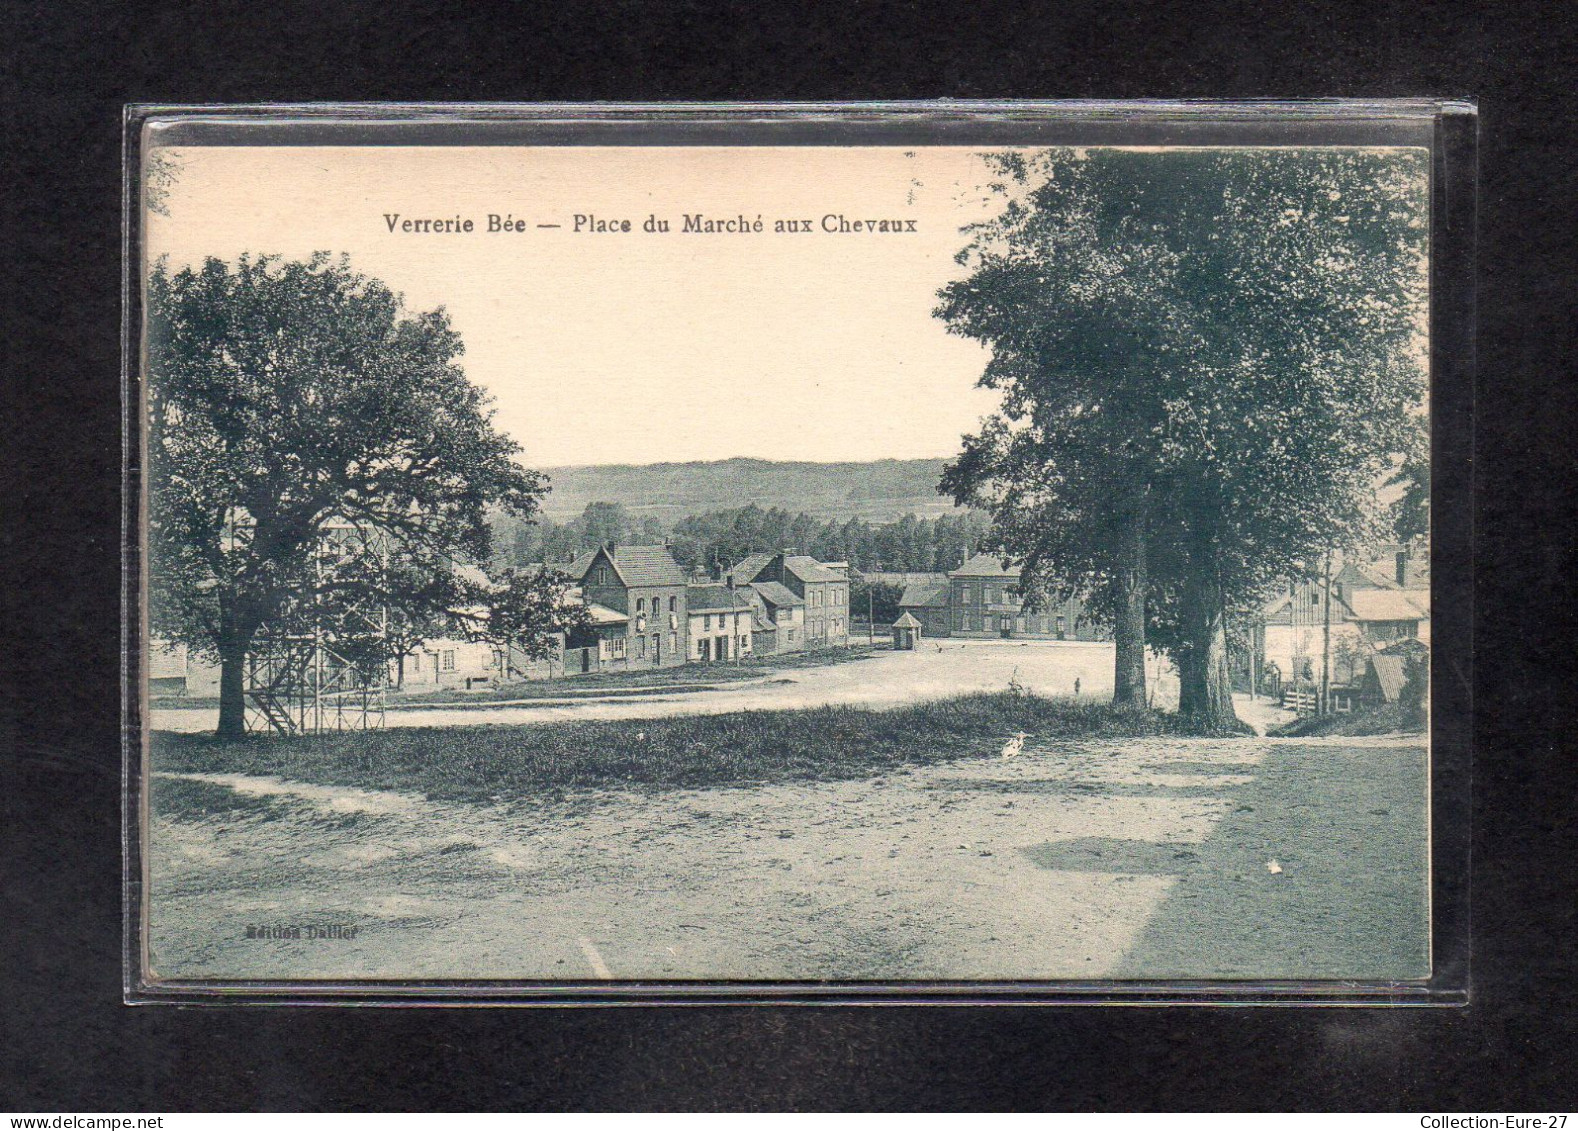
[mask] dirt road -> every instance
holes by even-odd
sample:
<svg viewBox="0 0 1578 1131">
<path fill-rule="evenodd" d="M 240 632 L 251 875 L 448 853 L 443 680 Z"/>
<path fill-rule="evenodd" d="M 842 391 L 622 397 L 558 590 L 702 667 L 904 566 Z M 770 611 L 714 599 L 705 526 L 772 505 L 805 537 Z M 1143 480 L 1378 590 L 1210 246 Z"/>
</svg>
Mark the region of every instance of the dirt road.
<svg viewBox="0 0 1578 1131">
<path fill-rule="evenodd" d="M 1002 691 L 1014 680 L 1030 691 L 1051 696 L 1073 695 L 1077 681 L 1080 695 L 1103 700 L 1112 694 L 1113 660 L 1111 643 L 1039 641 L 949 641 L 927 642 L 915 652 L 876 652 L 867 659 L 824 667 L 806 667 L 710 690 L 620 700 L 614 697 L 577 702 L 504 706 L 422 707 L 389 711 L 386 726 L 417 727 L 490 724 L 509 725 L 537 724 L 594 719 L 652 718 L 683 714 L 718 714 L 746 710 L 790 709 L 831 704 L 888 707 L 977 691 Z M 153 728 L 189 733 L 213 730 L 218 717 L 215 709 L 154 709 L 150 714 Z M 1169 672 L 1158 677 L 1157 705 L 1167 707 L 1176 701 L 1176 686 Z"/>
<path fill-rule="evenodd" d="M 869 780 L 637 794 L 600 792 L 486 807 L 241 777 L 160 777 L 150 892 L 153 965 L 162 977 L 365 977 L 911 979 L 1147 977 L 1416 977 L 1427 970 L 1425 751 L 1419 739 L 1153 739 L 1043 747 L 1032 737 L 1019 757 L 960 760 Z M 246 938 L 248 926 L 318 928 L 330 938 Z"/>
</svg>

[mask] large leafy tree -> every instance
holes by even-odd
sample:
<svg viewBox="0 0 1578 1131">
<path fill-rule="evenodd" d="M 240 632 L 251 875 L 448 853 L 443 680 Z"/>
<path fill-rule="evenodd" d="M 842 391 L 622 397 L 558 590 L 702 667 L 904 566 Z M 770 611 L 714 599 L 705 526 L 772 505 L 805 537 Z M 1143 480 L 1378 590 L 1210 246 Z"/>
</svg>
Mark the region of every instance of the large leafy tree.
<svg viewBox="0 0 1578 1131">
<path fill-rule="evenodd" d="M 259 634 L 285 636 L 311 622 L 364 663 L 384 662 L 369 641 L 416 638 L 492 597 L 492 587 L 470 583 L 457 566 L 488 561 L 490 506 L 529 518 L 547 488 L 543 476 L 516 464 L 517 445 L 493 427 L 487 394 L 469 381 L 457 363 L 463 345 L 442 310 L 412 314 L 386 285 L 353 271 L 345 259 L 318 254 L 303 263 L 246 254 L 233 264 L 210 258 L 197 268 L 154 267 L 147 283 L 147 353 L 150 606 L 155 630 L 217 656 L 221 665 L 220 735 L 244 732 L 244 664 Z M 373 611 L 394 621 L 392 635 L 368 630 Z"/>
<path fill-rule="evenodd" d="M 1413 150 L 1307 149 L 1135 151 L 1066 149 L 991 158 L 1004 206 L 993 219 L 973 228 L 960 258 L 970 274 L 942 291 L 938 314 L 953 332 L 984 342 L 992 352 L 981 383 L 1003 393 L 1002 410 L 971 437 L 944 482 L 958 497 L 992 510 L 995 548 L 1024 560 L 1026 589 L 1078 589 L 1115 621 L 1120 699 L 1136 700 L 1134 664 L 1146 640 L 1169 650 L 1181 670 L 1181 709 L 1210 730 L 1233 725 L 1226 652 L 1226 611 L 1257 599 L 1277 578 L 1362 535 L 1376 517 L 1375 484 L 1417 433 L 1424 396 L 1421 340 L 1425 295 L 1425 163 Z"/>
</svg>

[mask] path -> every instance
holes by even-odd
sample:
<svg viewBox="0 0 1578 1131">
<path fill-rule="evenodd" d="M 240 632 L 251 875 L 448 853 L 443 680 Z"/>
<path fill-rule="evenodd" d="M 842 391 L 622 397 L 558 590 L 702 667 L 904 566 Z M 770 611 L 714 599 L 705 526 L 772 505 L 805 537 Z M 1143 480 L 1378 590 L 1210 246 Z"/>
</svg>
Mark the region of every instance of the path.
<svg viewBox="0 0 1578 1131">
<path fill-rule="evenodd" d="M 1104 700 L 1112 694 L 1113 655 L 1111 643 L 1039 641 L 949 641 L 928 641 L 916 652 L 881 651 L 861 660 L 827 666 L 790 669 L 775 676 L 704 690 L 645 696 L 638 699 L 571 702 L 559 698 L 548 703 L 419 707 L 388 711 L 387 727 L 423 727 L 490 724 L 511 725 L 602 719 L 640 719 L 685 714 L 715 714 L 746 710 L 790 709 L 835 704 L 890 707 L 974 691 L 1001 691 L 1014 681 L 1031 691 L 1054 696 L 1073 695 L 1077 680 L 1081 696 Z M 156 709 L 150 712 L 152 728 L 190 733 L 214 729 L 218 717 L 215 709 Z M 1176 701 L 1175 682 L 1166 677 L 1159 690 L 1159 706 Z"/>
<path fill-rule="evenodd" d="M 154 966 L 164 976 L 276 977 L 751 978 L 992 978 L 1416 976 L 1426 964 L 1425 750 L 1418 739 L 1155 739 L 1042 746 L 1032 737 L 1021 757 L 960 760 L 867 780 L 637 794 L 602 791 L 493 807 L 431 802 L 401 794 L 305 787 L 272 779 L 183 775 L 157 778 L 150 898 Z M 246 939 L 247 924 L 355 927 L 352 938 Z"/>
</svg>

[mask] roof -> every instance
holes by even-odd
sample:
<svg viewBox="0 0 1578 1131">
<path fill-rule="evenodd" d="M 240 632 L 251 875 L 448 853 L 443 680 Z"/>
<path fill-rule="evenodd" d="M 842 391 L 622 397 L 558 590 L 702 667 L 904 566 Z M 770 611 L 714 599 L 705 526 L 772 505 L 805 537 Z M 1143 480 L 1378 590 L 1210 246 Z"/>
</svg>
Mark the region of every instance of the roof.
<svg viewBox="0 0 1578 1131">
<path fill-rule="evenodd" d="M 737 584 L 747 584 L 754 581 L 761 572 L 771 561 L 774 555 L 770 553 L 756 553 L 748 556 L 737 564 L 727 572 L 727 576 L 732 577 Z"/>
<path fill-rule="evenodd" d="M 1373 657 L 1368 664 L 1369 669 L 1374 671 L 1379 689 L 1385 702 L 1395 702 L 1406 681 L 1406 667 L 1404 657 L 1400 655 L 1388 654 L 1380 654 Z"/>
<path fill-rule="evenodd" d="M 805 601 L 779 582 L 760 582 L 751 584 L 751 588 L 761 596 L 767 604 L 777 607 L 803 606 Z"/>
<path fill-rule="evenodd" d="M 792 555 L 784 558 L 785 568 L 803 582 L 824 582 L 845 580 L 844 575 L 807 555 Z"/>
<path fill-rule="evenodd" d="M 784 570 L 803 582 L 833 582 L 847 580 L 845 563 L 828 564 L 820 562 L 810 555 L 784 555 Z M 732 577 L 738 585 L 754 582 L 778 555 L 768 552 L 758 552 L 747 556 L 728 571 L 727 576 Z"/>
<path fill-rule="evenodd" d="M 898 619 L 894 621 L 892 627 L 897 628 L 908 628 L 910 629 L 921 628 L 921 623 L 908 612 L 903 612 Z"/>
<path fill-rule="evenodd" d="M 665 545 L 622 545 L 611 548 L 603 547 L 577 557 L 565 571 L 574 579 L 583 580 L 598 554 L 603 553 L 609 556 L 622 583 L 626 588 L 660 586 L 681 586 L 686 584 L 685 576 Z"/>
<path fill-rule="evenodd" d="M 1333 581 L 1350 587 L 1365 588 L 1396 589 L 1400 587 L 1379 561 L 1369 562 L 1349 562 L 1334 576 Z"/>
<path fill-rule="evenodd" d="M 1009 578 L 1017 580 L 1021 574 L 1018 567 L 1004 568 L 1001 558 L 991 554 L 978 554 L 964 562 L 960 568 L 949 573 L 950 578 L 966 577 Z"/>
<path fill-rule="evenodd" d="M 1353 591 L 1348 597 L 1356 620 L 1371 622 L 1400 621 L 1415 621 L 1429 618 L 1429 590 L 1366 589 Z"/>
<path fill-rule="evenodd" d="M 900 608 L 946 608 L 948 604 L 948 586 L 947 579 L 912 583 L 906 587 L 899 602 Z"/>
<path fill-rule="evenodd" d="M 763 617 L 760 612 L 753 608 L 752 613 L 752 633 L 770 633 L 775 632 L 776 628 L 774 624 Z"/>
<path fill-rule="evenodd" d="M 717 611 L 730 611 L 750 607 L 751 601 L 745 594 L 725 585 L 718 584 L 696 585 L 687 586 L 687 608 L 690 613 Z"/>
<path fill-rule="evenodd" d="M 592 625 L 608 625 L 628 623 L 628 616 L 599 604 L 588 602 L 586 606 Z"/>
</svg>

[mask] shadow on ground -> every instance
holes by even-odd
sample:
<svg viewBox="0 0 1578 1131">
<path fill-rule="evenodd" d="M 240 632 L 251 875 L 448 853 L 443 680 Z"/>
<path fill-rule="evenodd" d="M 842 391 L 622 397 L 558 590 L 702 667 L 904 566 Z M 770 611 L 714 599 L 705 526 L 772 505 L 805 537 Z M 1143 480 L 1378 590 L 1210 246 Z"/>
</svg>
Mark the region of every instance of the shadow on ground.
<svg viewBox="0 0 1578 1131">
<path fill-rule="evenodd" d="M 1426 752 L 1422 744 L 1348 745 L 1273 742 L 1251 782 L 1217 787 L 1231 806 L 1201 845 L 1090 837 L 1031 846 L 1021 850 L 1034 864 L 1049 870 L 1171 876 L 1174 883 L 1110 975 L 1119 979 L 1188 978 L 1409 980 L 1429 976 Z"/>
</svg>

